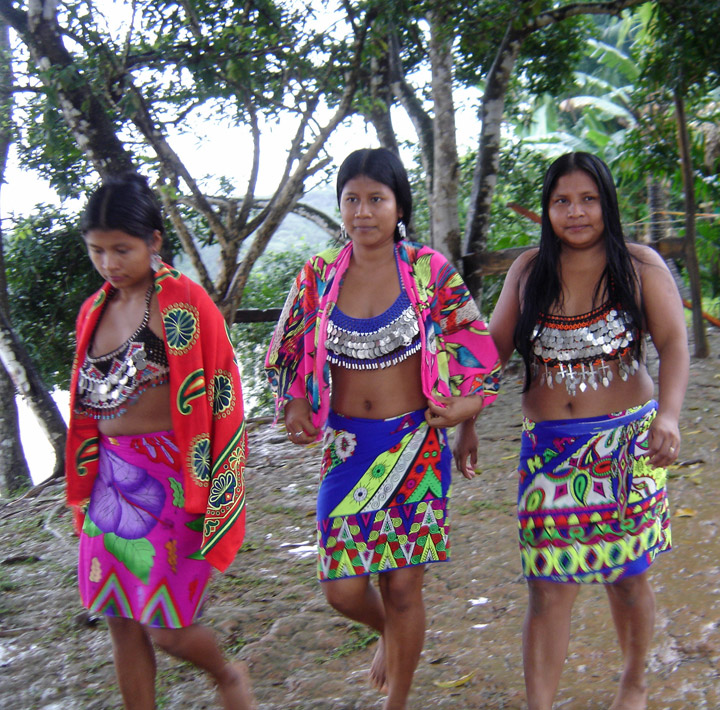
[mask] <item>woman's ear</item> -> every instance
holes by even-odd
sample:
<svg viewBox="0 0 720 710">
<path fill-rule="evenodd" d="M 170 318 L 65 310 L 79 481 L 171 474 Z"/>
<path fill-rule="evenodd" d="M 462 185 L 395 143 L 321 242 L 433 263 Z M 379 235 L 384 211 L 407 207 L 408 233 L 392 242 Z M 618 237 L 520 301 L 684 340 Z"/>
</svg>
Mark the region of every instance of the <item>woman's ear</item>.
<svg viewBox="0 0 720 710">
<path fill-rule="evenodd" d="M 160 252 L 162 247 L 163 241 L 163 236 L 159 230 L 154 230 L 152 237 L 151 246 L 152 250 L 158 253 Z"/>
</svg>

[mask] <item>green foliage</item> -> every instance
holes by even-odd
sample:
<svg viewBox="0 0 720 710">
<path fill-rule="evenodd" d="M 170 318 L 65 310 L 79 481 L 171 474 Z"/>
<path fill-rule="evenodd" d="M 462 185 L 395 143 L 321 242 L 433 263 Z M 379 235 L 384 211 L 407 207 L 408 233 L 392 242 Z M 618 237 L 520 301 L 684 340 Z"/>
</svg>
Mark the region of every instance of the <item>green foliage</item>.
<svg viewBox="0 0 720 710">
<path fill-rule="evenodd" d="M 18 112 L 22 117 L 22 125 L 18 125 L 21 140 L 16 143 L 20 163 L 24 169 L 34 171 L 41 177 L 47 180 L 62 198 L 76 196 L 82 186 L 94 177 L 90 173 L 89 167 L 76 143 L 61 114 L 57 109 L 46 103 L 42 103 L 38 97 L 34 97 Z"/>
<path fill-rule="evenodd" d="M 529 149 L 521 143 L 505 144 L 501 152 L 499 173 L 502 178 L 499 182 L 491 213 L 491 226 L 488 237 L 488 249 L 495 250 L 534 244 L 539 240 L 539 225 L 512 209 L 509 205 L 516 204 L 539 215 L 540 211 L 540 198 L 543 178 L 550 161 L 547 157 Z"/>
<path fill-rule="evenodd" d="M 649 30 L 652 14 L 647 6 L 621 18 L 600 17 L 593 20 L 595 27 L 585 45 L 585 55 L 577 64 L 576 85 L 555 95 L 531 96 L 527 111 L 514 131 L 527 148 L 549 158 L 570 150 L 584 150 L 598 154 L 609 164 L 618 187 L 619 201 L 628 236 L 633 239 L 641 238 L 648 220 L 647 199 L 647 178 L 666 180 L 670 188 L 670 209 L 682 210 L 682 192 L 677 153 L 677 130 L 672 95 L 664 86 L 649 85 L 642 75 L 641 61 L 650 37 Z M 696 191 L 708 201 L 718 200 L 716 161 L 704 159 L 705 135 L 712 137 L 711 127 L 717 122 L 717 97 L 711 91 L 688 102 L 688 111 L 694 121 L 693 142 L 693 158 L 696 169 Z"/>
<path fill-rule="evenodd" d="M 74 329 L 76 316 L 81 303 L 103 283 L 89 261 L 74 219 L 55 208 L 39 205 L 34 214 L 19 221 L 8 235 L 5 256 L 11 315 L 16 332 L 26 346 L 46 385 L 67 389 L 74 350 Z"/>
<path fill-rule="evenodd" d="M 719 85 L 720 79 L 720 44 L 717 40 L 718 24 L 720 20 L 720 2 L 716 0 L 683 0 L 683 2 L 660 2 L 653 4 L 652 16 L 649 23 L 649 32 L 644 39 L 642 56 L 644 78 L 652 84 L 670 88 L 684 95 L 694 89 L 703 91 Z"/>
<path fill-rule="evenodd" d="M 234 324 L 231 329 L 231 337 L 240 361 L 244 398 L 247 410 L 246 416 L 255 416 L 271 414 L 273 410 L 273 399 L 268 387 L 264 367 L 265 358 L 275 323 L 251 323 L 247 324 Z M 315 249 L 301 241 L 290 250 L 284 251 L 268 251 L 259 260 L 252 272 L 243 296 L 243 307 L 263 309 L 280 307 L 284 302 L 293 280 L 309 257 L 314 253 Z"/>
<path fill-rule="evenodd" d="M 596 26 L 587 18 L 580 17 L 570 19 L 549 26 L 541 31 L 533 32 L 523 42 L 518 73 L 523 80 L 524 89 L 532 95 L 541 95 L 549 91 L 557 95 L 564 87 L 572 86 L 574 71 L 584 55 L 587 39 L 596 33 Z"/>
<path fill-rule="evenodd" d="M 546 1 L 517 3 L 506 0 L 484 0 L 483 2 L 461 3 L 449 17 L 459 37 L 456 73 L 459 80 L 469 85 L 479 85 L 479 79 L 490 70 L 506 28 L 511 24 L 515 33 L 523 33 L 525 26 L 541 13 L 556 8 L 560 3 Z M 507 97 L 509 106 L 519 100 L 519 94 L 552 92 L 557 93 L 572 82 L 572 71 L 582 56 L 584 42 L 595 26 L 586 18 L 578 17 L 551 24 L 525 36 L 521 45 L 516 68 L 513 94 Z"/>
<path fill-rule="evenodd" d="M 720 301 L 720 209 L 716 208 L 716 216 L 714 220 L 710 219 L 699 219 L 696 225 L 696 246 L 702 284 L 702 291 L 715 305 L 710 311 L 715 317 L 719 316 L 717 305 Z"/>
<path fill-rule="evenodd" d="M 539 240 L 539 225 L 514 210 L 510 205 L 514 204 L 536 213 L 540 214 L 540 198 L 543 178 L 550 161 L 547 157 L 533 150 L 521 142 L 513 143 L 507 142 L 501 150 L 499 176 L 496 192 L 491 208 L 491 224 L 488 234 L 488 250 L 493 251 L 509 248 L 537 244 Z M 504 275 L 484 277 L 482 299 L 484 315 L 489 315 L 492 311 L 499 295 L 504 281 Z"/>
</svg>

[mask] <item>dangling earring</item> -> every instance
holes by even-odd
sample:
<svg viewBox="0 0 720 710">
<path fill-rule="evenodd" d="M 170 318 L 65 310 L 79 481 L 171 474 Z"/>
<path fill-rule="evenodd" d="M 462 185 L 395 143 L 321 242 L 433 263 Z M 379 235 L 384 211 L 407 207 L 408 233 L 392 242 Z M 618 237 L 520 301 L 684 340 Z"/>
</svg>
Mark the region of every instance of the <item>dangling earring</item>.
<svg viewBox="0 0 720 710">
<path fill-rule="evenodd" d="M 150 262 L 150 264 L 152 271 L 156 272 L 161 269 L 163 265 L 162 260 L 160 256 L 157 252 L 152 252 Z"/>
<path fill-rule="evenodd" d="M 341 223 L 341 230 L 340 228 L 341 235 L 341 239 L 345 242 L 348 238 L 348 234 L 345 227 L 344 223 Z"/>
<path fill-rule="evenodd" d="M 405 239 L 407 235 L 407 232 L 405 224 L 402 221 L 398 221 L 397 228 L 399 235 L 401 239 Z"/>
</svg>

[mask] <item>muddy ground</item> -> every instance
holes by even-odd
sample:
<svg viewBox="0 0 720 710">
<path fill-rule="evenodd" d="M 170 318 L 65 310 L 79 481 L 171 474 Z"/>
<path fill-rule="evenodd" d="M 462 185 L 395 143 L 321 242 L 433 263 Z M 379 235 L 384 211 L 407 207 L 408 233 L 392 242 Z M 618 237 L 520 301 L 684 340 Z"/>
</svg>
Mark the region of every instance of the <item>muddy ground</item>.
<svg viewBox="0 0 720 710">
<path fill-rule="evenodd" d="M 381 697 L 365 682 L 374 647 L 373 637 L 327 608 L 314 577 L 313 532 L 319 448 L 300 450 L 288 444 L 282 431 L 257 422 L 250 433 L 251 453 L 247 470 L 248 520 L 246 545 L 227 573 L 215 579 L 203 619 L 216 630 L 228 654 L 248 662 L 260 710 L 369 710 L 381 707 Z M 500 398 L 478 423 L 483 451 L 482 475 L 469 482 L 456 476 L 452 505 L 452 562 L 428 567 L 425 587 L 429 629 L 411 697 L 411 708 L 520 710 L 525 707 L 521 662 L 520 633 L 526 597 L 515 540 L 515 460 L 519 437 L 519 375 L 507 375 Z M 121 708 L 105 621 L 86 617 L 79 603 L 75 581 L 76 545 L 58 483 L 34 498 L 0 506 L 0 708 L 56 710 L 74 709 L 107 710 Z M 657 594 L 657 629 L 650 660 L 651 710 L 717 710 L 720 706 L 720 542 L 718 531 L 718 434 L 720 430 L 720 335 L 711 332 L 711 358 L 692 362 L 690 386 L 682 422 L 683 441 L 680 462 L 671 472 L 674 551 L 659 558 L 651 573 Z M 619 676 L 620 658 L 602 588 L 583 588 L 575 607 L 571 647 L 556 708 L 595 710 L 607 709 Z M 158 708 L 196 709 L 217 707 L 212 686 L 196 669 L 163 655 L 159 658 Z"/>
</svg>

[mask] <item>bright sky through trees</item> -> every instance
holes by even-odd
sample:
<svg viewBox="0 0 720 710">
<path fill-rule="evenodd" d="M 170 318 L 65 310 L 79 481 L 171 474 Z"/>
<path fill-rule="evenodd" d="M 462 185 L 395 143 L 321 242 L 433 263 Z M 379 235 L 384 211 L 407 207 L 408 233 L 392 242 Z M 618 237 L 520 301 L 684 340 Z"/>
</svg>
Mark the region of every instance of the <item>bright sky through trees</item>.
<svg viewBox="0 0 720 710">
<path fill-rule="evenodd" d="M 252 140 L 248 127 L 225 124 L 211 114 L 212 107 L 192 113 L 187 125 L 177 127 L 169 137 L 171 145 L 183 159 L 192 174 L 205 177 L 205 192 L 212 195 L 221 175 L 235 184 L 238 195 L 243 193 L 248 176 L 252 152 Z M 31 173 L 25 172 L 19 164 L 16 152 L 11 149 L 6 175 L 7 184 L 3 187 L 2 210 L 4 219 L 13 214 L 28 214 L 39 203 L 58 203 L 57 196 L 44 180 Z M 288 119 L 271 123 L 261 120 L 262 154 L 258 184 L 258 195 L 271 195 L 276 188 L 295 128 L 294 119 L 288 114 Z M 329 139 L 326 148 L 336 167 L 354 149 L 377 146 L 375 130 L 357 115 L 346 120 Z M 477 113 L 480 92 L 464 89 L 457 94 L 457 122 L 458 144 L 462 151 L 476 148 L 479 132 Z M 131 4 L 121 1 L 113 0 L 102 4 L 109 30 L 119 43 L 124 41 L 131 18 Z M 316 24 L 327 34 L 333 34 L 342 23 L 320 0 L 301 3 L 288 0 L 289 4 L 314 5 L 317 13 Z M 400 141 L 416 142 L 414 130 L 406 113 L 396 106 L 392 112 L 395 129 Z M 411 147 L 401 145 L 402 158 L 409 167 L 415 156 Z M 418 86 L 429 82 L 429 76 L 416 76 Z"/>
</svg>

